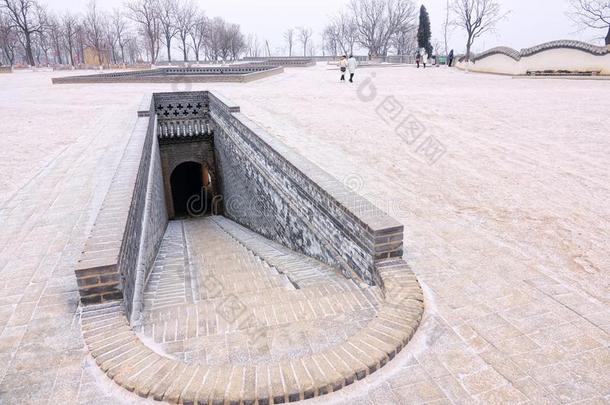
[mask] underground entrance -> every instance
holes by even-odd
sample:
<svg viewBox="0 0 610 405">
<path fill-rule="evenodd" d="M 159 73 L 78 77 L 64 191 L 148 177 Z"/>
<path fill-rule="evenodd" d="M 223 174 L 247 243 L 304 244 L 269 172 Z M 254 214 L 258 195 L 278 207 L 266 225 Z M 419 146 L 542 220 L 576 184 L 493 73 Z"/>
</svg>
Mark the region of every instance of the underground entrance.
<svg viewBox="0 0 610 405">
<path fill-rule="evenodd" d="M 172 173 L 170 179 L 172 199 L 174 210 L 174 217 L 178 218 L 183 217 L 209 215 L 212 211 L 212 203 L 213 193 L 211 187 L 210 176 L 207 167 L 195 162 L 184 162 L 176 167 Z"/>
<path fill-rule="evenodd" d="M 209 92 L 159 93 L 150 100 L 149 109 L 138 111 L 139 118 L 75 270 L 82 302 L 88 306 L 81 317 L 83 336 L 95 363 L 116 383 L 141 396 L 176 403 L 285 403 L 327 394 L 367 377 L 393 359 L 412 337 L 423 314 L 423 294 L 415 276 L 402 259 L 403 225 L 392 219 L 243 116 L 238 107 Z M 203 218 L 184 218 L 211 214 Z M 210 357 L 209 347 L 217 354 Z"/>
</svg>

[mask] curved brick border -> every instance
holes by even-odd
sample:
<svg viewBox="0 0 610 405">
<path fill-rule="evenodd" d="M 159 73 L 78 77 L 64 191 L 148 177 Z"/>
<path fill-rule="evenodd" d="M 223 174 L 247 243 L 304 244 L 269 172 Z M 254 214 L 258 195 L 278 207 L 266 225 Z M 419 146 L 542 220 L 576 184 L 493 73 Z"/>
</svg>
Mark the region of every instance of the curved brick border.
<svg viewBox="0 0 610 405">
<path fill-rule="evenodd" d="M 384 299 L 374 320 L 342 344 L 312 355 L 278 363 L 246 366 L 216 366 L 192 365 L 158 354 L 142 342 L 128 324 L 121 302 L 87 307 L 82 312 L 82 330 L 85 341 L 93 358 L 107 376 L 126 389 L 142 397 L 174 403 L 199 404 L 273 404 L 303 400 L 333 392 L 364 378 L 385 365 L 410 341 L 421 320 L 423 312 L 423 294 L 416 278 L 403 260 L 390 259 L 377 263 Z"/>
<path fill-rule="evenodd" d="M 520 52 L 510 47 L 495 47 L 481 53 L 473 58 L 474 62 L 481 60 L 492 55 L 501 54 L 509 57 L 516 61 L 522 60 L 520 58 L 531 56 L 541 52 L 553 49 L 573 49 L 582 51 L 594 55 L 607 55 L 610 51 L 607 47 L 602 47 L 575 40 L 558 40 L 545 43 L 529 48 L 523 48 Z"/>
</svg>

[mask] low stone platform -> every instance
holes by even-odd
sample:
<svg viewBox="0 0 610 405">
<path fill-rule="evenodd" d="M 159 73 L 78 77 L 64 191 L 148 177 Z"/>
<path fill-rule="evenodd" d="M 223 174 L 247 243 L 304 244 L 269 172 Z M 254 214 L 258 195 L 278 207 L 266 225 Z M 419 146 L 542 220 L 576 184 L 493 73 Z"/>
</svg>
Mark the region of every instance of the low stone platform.
<svg viewBox="0 0 610 405">
<path fill-rule="evenodd" d="M 204 67 L 167 67 L 154 69 L 82 75 L 52 78 L 52 84 L 58 84 L 129 83 L 185 83 L 238 82 L 249 82 L 282 73 L 284 69 L 276 65 L 256 64 L 245 64 L 241 65 Z"/>
<path fill-rule="evenodd" d="M 170 222 L 145 291 L 143 315 L 135 333 L 127 322 L 122 304 L 116 303 L 84 307 L 82 318 L 83 335 L 93 357 L 102 370 L 119 385 L 142 396 L 175 403 L 266 404 L 298 401 L 338 390 L 376 371 L 394 357 L 409 341 L 420 322 L 423 310 L 423 296 L 415 277 L 401 260 L 388 260 L 379 267 L 383 285 L 379 287 L 360 286 L 321 262 L 293 252 L 250 231 L 223 217 L 207 218 Z"/>
</svg>

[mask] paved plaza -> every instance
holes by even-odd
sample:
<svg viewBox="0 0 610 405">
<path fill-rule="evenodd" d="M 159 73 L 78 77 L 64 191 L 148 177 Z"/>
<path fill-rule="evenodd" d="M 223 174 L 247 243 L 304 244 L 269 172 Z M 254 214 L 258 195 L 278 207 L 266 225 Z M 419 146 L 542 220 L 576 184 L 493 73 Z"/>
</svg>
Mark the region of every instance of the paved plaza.
<svg viewBox="0 0 610 405">
<path fill-rule="evenodd" d="M 424 318 L 412 341 L 394 359 L 377 372 L 337 392 L 307 401 L 312 404 L 336 404 L 609 403 L 610 397 L 610 195 L 609 80 L 533 80 L 465 73 L 456 70 L 395 67 L 358 69 L 355 84 L 339 84 L 337 72 L 320 63 L 316 67 L 287 69 L 284 74 L 249 83 L 51 85 L 51 78 L 73 72 L 18 72 L 0 76 L 0 140 L 0 404 L 27 403 L 127 404 L 148 402 L 118 386 L 101 372 L 86 349 L 81 332 L 81 310 L 74 269 L 137 118 L 136 113 L 143 97 L 155 91 L 213 90 L 236 102 L 249 118 L 405 225 L 405 258 L 423 286 L 425 301 Z M 253 359 L 254 350 L 243 350 L 247 335 L 221 341 L 222 334 L 198 330 L 180 336 L 176 322 L 173 341 L 166 339 L 169 318 L 181 319 L 179 314 L 162 314 L 166 304 L 190 314 L 200 311 L 203 289 L 188 262 L 189 242 L 195 250 L 202 232 L 213 232 L 217 250 L 233 249 L 228 261 L 244 263 L 233 277 L 223 272 L 223 294 L 236 291 L 247 296 L 252 307 L 274 312 L 257 301 L 257 291 L 276 290 L 279 306 L 288 301 L 315 302 L 317 294 L 344 297 L 343 313 L 323 314 L 284 328 L 264 325 L 277 333 L 274 359 L 281 361 L 301 352 L 314 353 L 330 342 L 340 342 L 376 315 L 376 291 L 343 280 L 320 265 L 302 269 L 270 263 L 286 255 L 221 220 L 204 223 L 187 220 L 170 223 L 144 298 L 144 316 L 137 332 L 157 351 L 198 364 L 230 361 L 238 365 Z M 317 279 L 332 287 L 320 292 Z M 214 256 L 206 275 L 214 273 Z M 205 259 L 205 249 L 192 256 Z M 163 336 L 154 335 L 162 322 Z M 250 286 L 239 277 L 254 279 Z"/>
</svg>

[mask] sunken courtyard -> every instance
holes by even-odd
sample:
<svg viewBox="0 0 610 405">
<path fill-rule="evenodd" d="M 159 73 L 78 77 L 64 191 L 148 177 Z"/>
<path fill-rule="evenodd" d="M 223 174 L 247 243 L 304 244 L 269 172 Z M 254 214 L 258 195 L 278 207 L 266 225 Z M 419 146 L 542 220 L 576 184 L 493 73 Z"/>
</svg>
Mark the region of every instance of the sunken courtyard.
<svg viewBox="0 0 610 405">
<path fill-rule="evenodd" d="M 18 71 L 0 77 L 0 107 L 3 112 L 0 197 L 0 403 L 92 403 L 275 404 L 303 401 L 310 404 L 603 403 L 609 400 L 608 224 L 607 106 L 602 101 L 610 83 L 602 80 L 533 80 L 441 69 L 418 70 L 404 66 L 370 66 L 360 70 L 355 84 L 339 84 L 329 64 L 295 60 L 291 66 L 252 63 L 230 68 L 163 68 L 142 72 L 88 74 Z"/>
</svg>

